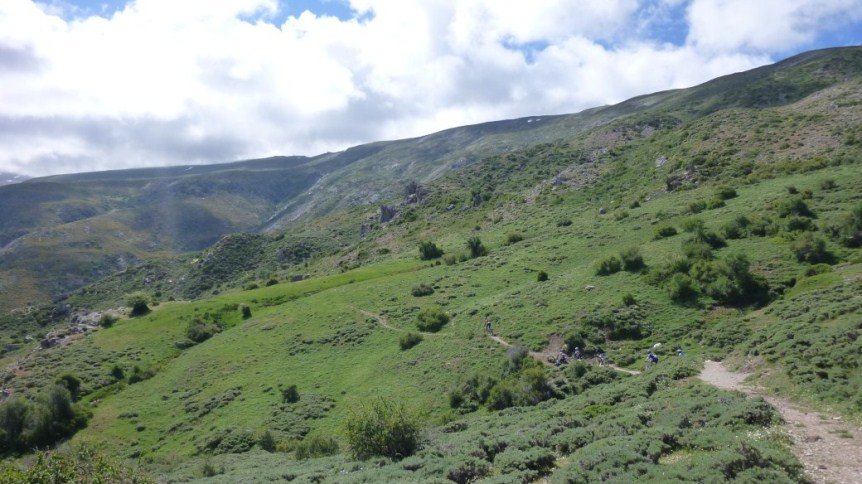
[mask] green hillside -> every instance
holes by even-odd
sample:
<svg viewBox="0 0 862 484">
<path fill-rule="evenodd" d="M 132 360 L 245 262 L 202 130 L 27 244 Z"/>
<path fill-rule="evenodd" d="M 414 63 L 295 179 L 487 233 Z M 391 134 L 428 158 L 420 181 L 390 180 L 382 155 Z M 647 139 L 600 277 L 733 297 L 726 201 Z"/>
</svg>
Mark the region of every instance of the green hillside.
<svg viewBox="0 0 862 484">
<path fill-rule="evenodd" d="M 4 386 L 12 394 L 0 406 L 0 425 L 21 397 L 46 407 L 44 393 L 64 373 L 78 379 L 76 412 L 89 415 L 85 429 L 67 431 L 72 446 L 86 445 L 160 481 L 429 482 L 596 482 L 740 481 L 807 482 L 777 411 L 764 400 L 714 388 L 696 378 L 706 358 L 748 369 L 766 391 L 855 423 L 862 417 L 859 322 L 862 311 L 862 48 L 817 51 L 690 89 L 657 94 L 571 116 L 545 118 L 548 127 L 524 132 L 511 122 L 452 130 L 455 149 L 433 135 L 415 143 L 436 162 L 390 176 L 373 175 L 380 152 L 410 145 L 406 140 L 354 160 L 324 177 L 329 187 L 389 185 L 372 199 L 320 201 L 316 191 L 300 195 L 317 207 L 281 230 L 228 236 L 205 250 L 176 257 L 168 251 L 76 291 L 57 305 L 3 320 Z M 33 351 L 34 343 L 66 328 L 69 315 L 111 310 L 123 317 L 87 335 L 67 335 L 54 347 Z M 587 360 L 557 367 L 548 362 L 564 342 L 584 349 Z M 489 151 L 452 171 L 446 154 L 481 146 Z M 365 419 L 374 408 L 403 425 L 384 438 L 373 432 L 387 418 Z M 130 318 L 128 299 L 136 290 L 152 311 Z M 275 228 L 296 207 L 287 203 L 257 227 Z M 519 138 L 520 149 L 500 150 L 505 137 Z M 10 459 L 16 442 L 7 431 L 2 438 Z M 653 367 L 644 358 L 653 347 L 661 360 Z M 381 203 L 392 208 L 391 220 L 381 221 Z M 485 318 L 491 320 L 495 340 L 482 331 Z M 600 349 L 614 367 L 596 365 Z M 19 439 L 36 439 L 39 432 L 26 430 Z"/>
</svg>

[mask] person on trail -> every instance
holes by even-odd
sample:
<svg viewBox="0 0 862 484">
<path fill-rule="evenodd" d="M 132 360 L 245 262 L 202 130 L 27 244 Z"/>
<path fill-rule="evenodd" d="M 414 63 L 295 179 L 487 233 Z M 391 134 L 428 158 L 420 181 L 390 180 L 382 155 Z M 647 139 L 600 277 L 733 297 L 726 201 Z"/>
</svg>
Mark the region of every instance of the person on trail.
<svg viewBox="0 0 862 484">
<path fill-rule="evenodd" d="M 557 356 L 555 363 L 556 367 L 564 364 L 568 364 L 568 356 L 565 351 L 561 349 Z"/>
<path fill-rule="evenodd" d="M 677 353 L 679 357 L 685 356 L 685 353 L 681 347 L 678 347 L 677 349 Z"/>
<path fill-rule="evenodd" d="M 647 358 L 649 363 L 656 364 L 659 362 L 659 358 L 656 354 L 651 351 L 648 354 Z"/>
<path fill-rule="evenodd" d="M 486 318 L 484 325 L 485 333 L 488 334 L 492 334 L 491 320 L 490 318 Z"/>
<path fill-rule="evenodd" d="M 582 354 L 580 349 L 579 347 L 575 347 L 575 348 L 572 355 L 574 359 L 579 360 L 582 358 Z"/>
<path fill-rule="evenodd" d="M 599 347 L 596 347 L 596 351 L 598 362 L 601 366 L 605 366 L 607 364 L 606 355 L 604 351 Z"/>
</svg>

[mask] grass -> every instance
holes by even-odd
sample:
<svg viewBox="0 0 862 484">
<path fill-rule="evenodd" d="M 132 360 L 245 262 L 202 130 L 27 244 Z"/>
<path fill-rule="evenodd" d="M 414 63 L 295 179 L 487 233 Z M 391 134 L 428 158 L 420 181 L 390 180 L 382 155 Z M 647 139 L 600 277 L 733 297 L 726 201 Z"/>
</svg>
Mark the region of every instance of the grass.
<svg viewBox="0 0 862 484">
<path fill-rule="evenodd" d="M 703 358 L 749 360 L 773 390 L 852 417 L 860 415 L 859 327 L 862 264 L 858 249 L 844 248 L 825 230 L 859 201 L 859 151 L 855 144 L 833 145 L 859 113 L 854 104 L 831 116 L 820 111 L 834 97 L 857 95 L 844 84 L 808 103 L 755 108 L 733 96 L 733 109 L 715 109 L 716 98 L 683 98 L 694 111 L 646 112 L 612 120 L 578 136 L 484 159 L 435 181 L 427 198 L 384 226 L 376 222 L 362 238 L 356 224 L 378 219 L 378 206 L 358 206 L 302 225 L 289 235 L 234 236 L 202 253 L 179 259 L 176 268 L 147 265 L 86 288 L 70 299 L 87 306 L 112 305 L 152 272 L 160 275 L 147 291 L 162 293 L 148 315 L 119 322 L 64 348 L 32 352 L 8 386 L 25 395 L 68 371 L 80 377 L 85 401 L 95 409 L 90 425 L 73 439 L 137 461 L 166 479 L 208 478 L 230 482 L 267 478 L 369 482 L 447 477 L 460 483 L 483 477 L 501 481 L 646 480 L 740 480 L 799 481 L 801 469 L 772 427 L 777 416 L 763 401 L 717 390 L 691 379 Z M 563 340 L 578 343 L 589 356 L 601 347 L 616 366 L 645 371 L 645 352 L 658 343 L 662 363 L 635 377 L 586 366 L 547 370 L 551 397 L 534 405 L 494 411 L 479 405 L 450 405 L 449 394 L 473 376 L 522 385 L 504 348 L 483 334 L 483 320 L 491 318 L 495 334 L 515 345 L 539 352 Z M 744 227 L 712 252 L 719 259 L 743 253 L 769 289 L 765 301 L 729 304 L 703 294 L 685 301 L 671 301 L 666 281 L 649 274 L 680 256 L 684 242 L 698 233 L 683 230 L 696 216 L 705 230 L 717 233 L 740 217 L 773 221 L 758 235 Z M 424 430 L 419 452 L 398 462 L 387 460 L 355 461 L 348 457 L 344 431 L 352 412 L 379 397 L 406 405 L 422 419 Z M 826 268 L 800 262 L 790 248 L 808 230 L 824 238 L 831 257 Z M 813 213 L 801 230 L 788 230 L 780 210 L 792 184 Z M 441 311 L 451 318 L 434 333 L 422 333 L 422 342 L 406 349 L 400 341 L 428 311 Z M 268 432 L 277 449 L 293 453 L 320 441 L 319 457 L 297 460 L 259 448 L 258 438 Z M 187 344 L 185 331 L 196 320 L 221 331 L 199 344 Z M 431 241 L 446 254 L 443 260 L 418 261 L 419 242 Z M 628 269 L 597 275 L 595 262 L 622 255 Z M 113 366 L 147 376 L 136 383 L 109 377 Z M 714 198 L 720 186 L 723 203 L 706 204 L 692 216 L 689 205 Z M 796 99 L 817 83 L 806 77 L 790 94 Z M 467 241 L 479 237 L 487 253 L 468 254 Z M 312 278 L 265 286 L 266 280 L 284 281 L 299 272 Z M 282 392 L 295 384 L 300 399 L 286 402 Z M 25 334 L 6 329 L 7 341 L 21 341 Z M 655 237 L 661 227 L 676 227 L 678 234 Z M 165 301 L 168 295 L 197 297 L 191 301 Z M 755 88 L 752 104 L 770 101 Z M 572 179 L 560 185 L 550 181 L 565 172 Z M 295 260 L 277 262 L 286 249 Z M 252 316 L 243 319 L 241 306 L 248 305 Z M 808 144 L 793 144 L 800 132 Z M 675 356 L 678 345 L 688 356 Z"/>
</svg>

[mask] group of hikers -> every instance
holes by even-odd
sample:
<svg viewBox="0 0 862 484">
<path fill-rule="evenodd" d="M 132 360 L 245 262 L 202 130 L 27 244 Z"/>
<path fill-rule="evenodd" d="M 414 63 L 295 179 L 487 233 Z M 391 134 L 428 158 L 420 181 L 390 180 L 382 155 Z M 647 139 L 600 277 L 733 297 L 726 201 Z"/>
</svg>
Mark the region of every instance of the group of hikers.
<svg viewBox="0 0 862 484">
<path fill-rule="evenodd" d="M 570 353 L 568 345 L 564 343 L 559 352 L 553 360 L 553 363 L 557 366 L 565 365 L 572 361 L 582 360 L 585 356 L 585 351 L 582 351 L 580 347 L 575 347 Z M 659 362 L 659 357 L 654 351 L 661 347 L 660 342 L 647 352 L 647 365 L 657 365 Z M 606 354 L 601 347 L 597 346 L 591 353 L 595 356 L 598 363 L 602 366 L 608 365 Z M 493 336 L 491 319 L 487 318 L 484 324 L 485 333 Z M 678 356 L 686 356 L 682 348 L 678 346 L 675 350 Z"/>
</svg>

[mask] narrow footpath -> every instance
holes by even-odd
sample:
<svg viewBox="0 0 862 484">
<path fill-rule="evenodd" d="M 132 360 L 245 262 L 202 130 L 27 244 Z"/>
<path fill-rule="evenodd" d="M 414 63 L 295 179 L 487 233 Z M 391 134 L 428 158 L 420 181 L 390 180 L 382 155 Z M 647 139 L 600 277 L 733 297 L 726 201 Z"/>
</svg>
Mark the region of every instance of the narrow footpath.
<svg viewBox="0 0 862 484">
<path fill-rule="evenodd" d="M 819 483 L 855 484 L 862 483 L 862 430 L 847 423 L 839 416 L 830 416 L 804 408 L 784 398 L 765 395 L 760 389 L 744 384 L 749 374 L 729 371 L 722 363 L 707 360 L 703 370 L 699 376 L 702 381 L 723 389 L 738 391 L 750 396 L 760 396 L 777 409 L 785 421 L 781 428 L 791 437 L 793 442 L 792 451 L 803 464 L 809 476 Z"/>
</svg>

